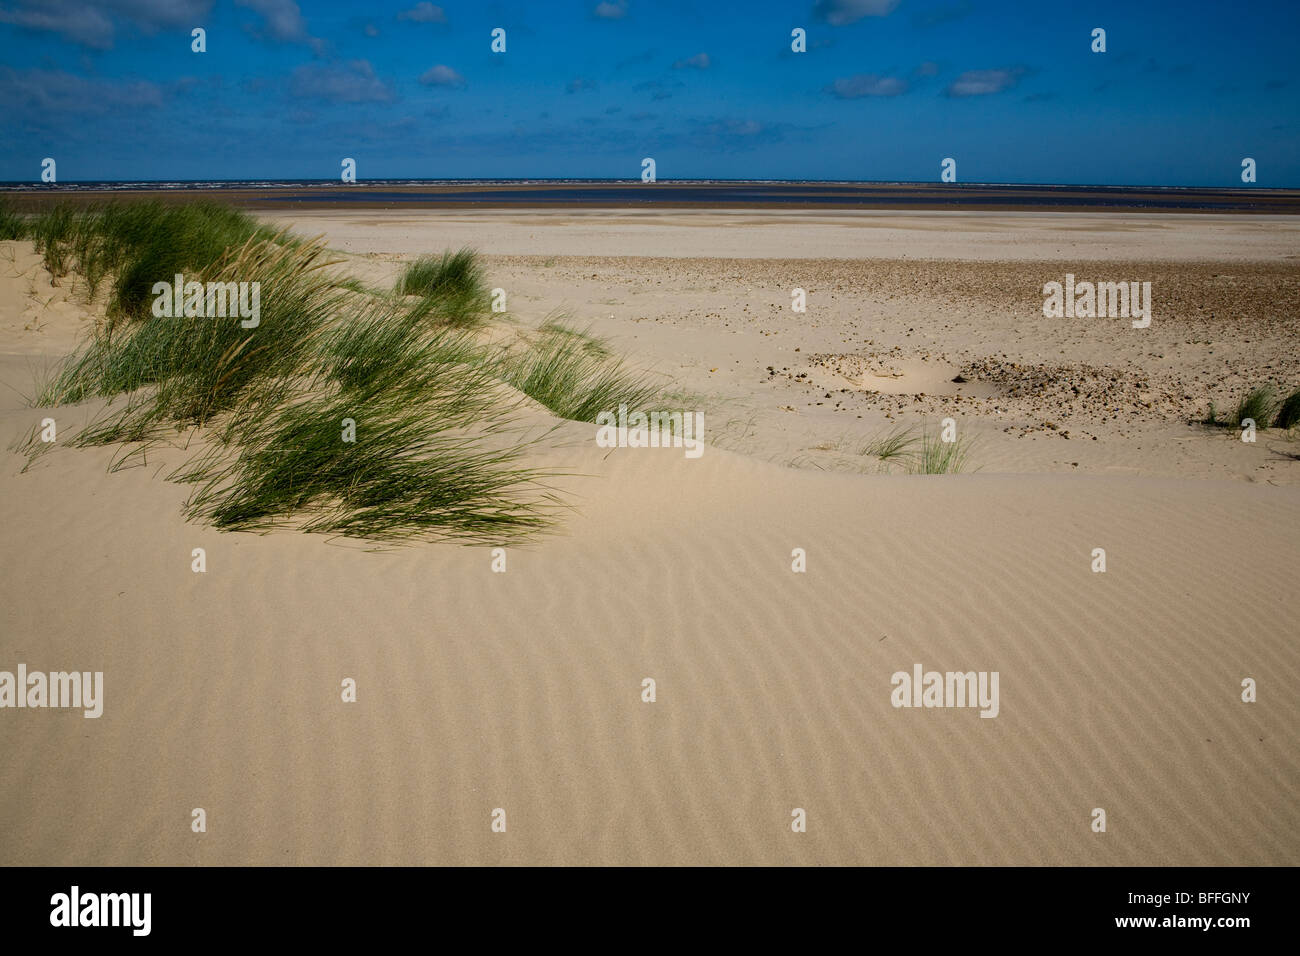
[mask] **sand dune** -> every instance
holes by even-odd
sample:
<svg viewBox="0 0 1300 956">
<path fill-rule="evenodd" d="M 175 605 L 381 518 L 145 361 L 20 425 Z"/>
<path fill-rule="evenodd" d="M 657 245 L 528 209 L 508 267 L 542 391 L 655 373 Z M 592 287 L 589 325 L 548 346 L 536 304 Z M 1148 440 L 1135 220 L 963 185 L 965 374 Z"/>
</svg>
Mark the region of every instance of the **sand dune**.
<svg viewBox="0 0 1300 956">
<path fill-rule="evenodd" d="M 372 555 L 312 537 L 223 535 L 176 519 L 183 492 L 142 468 L 106 476 L 105 454 L 57 450 L 7 488 L 0 520 L 25 547 L 4 551 L 7 660 L 105 671 L 106 713 L 99 721 L 51 711 L 9 712 L 0 787 L 6 863 L 486 863 L 1292 863 L 1300 849 L 1296 782 L 1300 611 L 1292 571 L 1300 495 L 1295 489 L 1090 477 L 855 477 L 797 473 L 712 450 L 698 461 L 628 450 L 585 462 L 591 472 L 565 536 L 509 552 L 507 573 L 492 574 L 487 549 L 443 546 Z M 891 708 L 889 675 L 917 663 L 939 670 L 999 670 L 1001 714 Z M 1241 703 L 1239 682 L 1256 676 L 1261 701 Z M 1091 547 L 1107 547 L 1108 573 L 1090 572 Z M 207 548 L 209 572 L 190 572 L 190 548 Z M 1108 810 L 1108 834 L 1088 831 L 1093 807 Z M 189 811 L 207 809 L 209 833 L 190 833 Z M 792 808 L 809 811 L 807 834 L 789 832 Z M 340 702 L 340 680 L 357 679 L 358 703 Z M 489 813 L 506 808 L 508 833 L 490 833 Z M 791 573 L 791 548 L 807 549 L 808 572 Z M 642 678 L 658 681 L 658 701 L 640 701 Z"/>
<path fill-rule="evenodd" d="M 0 668 L 103 670 L 104 716 L 49 710 L 0 711 L 0 863 L 79 864 L 1294 864 L 1300 857 L 1300 700 L 1299 483 L 1258 481 L 1239 459 L 1214 458 L 1190 479 L 1162 457 L 1188 426 L 1163 421 L 1158 452 L 1135 453 L 1107 431 L 1084 468 L 1045 469 L 1042 456 L 992 447 L 976 475 L 853 474 L 782 464 L 819 434 L 816 413 L 788 414 L 754 384 L 747 400 L 737 384 L 731 399 L 763 406 L 751 440 L 713 443 L 697 461 L 677 450 L 597 449 L 592 425 L 554 422 L 534 407 L 525 413 L 559 429 L 535 463 L 573 472 L 559 483 L 572 507 L 556 533 L 507 551 L 508 571 L 493 574 L 489 548 L 440 543 L 388 551 L 298 533 L 226 534 L 182 519 L 186 489 L 163 480 L 182 452 L 153 452 L 142 466 L 109 473 L 115 450 L 52 449 L 23 474 L 19 455 L 0 456 L 0 590 L 5 608 Z M 918 664 L 932 671 L 998 671 L 1000 713 L 891 706 L 891 675 Z M 53 356 L 88 314 L 73 307 L 43 333 L 10 326 L 0 360 L 0 382 L 29 384 L 31 356 Z M 704 323 L 646 334 L 617 319 L 608 326 L 643 359 L 695 351 L 702 382 L 719 354 Z M 0 439 L 7 446 L 48 413 L 25 407 L 19 391 L 0 389 Z M 535 321 L 566 301 L 542 282 L 515 320 Z M 765 352 L 736 350 L 756 382 L 764 376 Z M 88 409 L 60 409 L 60 429 L 75 427 Z M 340 681 L 355 678 L 358 702 L 341 702 Z M 206 809 L 207 833 L 190 832 L 194 807 Z M 807 833 L 791 832 L 792 809 L 807 810 Z M 206 549 L 207 572 L 191 572 L 191 549 Z M 1091 832 L 1092 809 L 1106 809 L 1107 833 Z M 1245 677 L 1258 681 L 1258 702 L 1240 700 Z M 0 316 L 15 324 L 26 306 L 8 300 Z M 807 572 L 791 571 L 792 549 L 806 549 Z M 491 832 L 493 809 L 506 809 L 507 832 Z M 657 701 L 641 701 L 645 677 L 657 681 Z M 1090 569 L 1096 547 L 1107 551 L 1106 573 Z M 520 234 L 493 252 L 528 250 Z M 417 252 L 395 227 L 393 247 Z"/>
</svg>

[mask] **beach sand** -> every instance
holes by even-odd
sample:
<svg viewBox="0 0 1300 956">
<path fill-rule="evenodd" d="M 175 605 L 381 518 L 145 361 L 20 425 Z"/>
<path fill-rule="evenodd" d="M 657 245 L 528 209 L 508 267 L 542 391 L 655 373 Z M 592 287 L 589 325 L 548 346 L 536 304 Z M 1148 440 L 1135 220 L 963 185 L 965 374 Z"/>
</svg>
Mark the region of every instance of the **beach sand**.
<svg viewBox="0 0 1300 956">
<path fill-rule="evenodd" d="M 736 212 L 323 211 L 260 216 L 328 242 L 364 282 L 386 285 L 412 257 L 470 244 L 484 253 L 490 284 L 508 292 L 502 331 L 563 315 L 661 376 L 706 415 L 706 450 L 597 448 L 592 426 L 526 413 L 555 431 L 535 463 L 571 473 L 556 483 L 569 505 L 556 533 L 507 551 L 508 571 L 493 574 L 490 548 L 431 543 L 387 551 L 295 532 L 224 534 L 182 518 L 187 488 L 164 480 L 180 449 L 110 473 L 117 449 L 55 448 L 32 463 L 6 449 L 0 470 L 0 588 L 5 608 L 0 669 L 104 671 L 104 716 L 44 709 L 0 711 L 0 864 L 900 864 L 1223 865 L 1300 863 L 1300 442 L 1273 429 L 1251 444 L 1192 422 L 1268 379 L 1300 387 L 1300 222 L 1278 217 Z M 0 435 L 6 448 L 50 413 L 66 435 L 94 408 L 28 408 L 33 375 L 76 345 L 94 311 L 49 277 L 28 244 L 0 243 L 0 401 Z M 1069 272 L 1088 280 L 1152 282 L 1152 322 L 1042 316 L 1042 285 Z M 896 427 L 936 430 L 947 416 L 971 443 L 967 475 L 908 475 L 859 450 Z M 999 672 L 1000 710 L 892 707 L 892 674 L 924 670 Z M 791 288 L 807 290 L 808 313 L 791 312 Z M 342 679 L 357 680 L 357 702 L 340 701 Z M 191 810 L 206 810 L 207 833 L 191 832 Z M 202 547 L 208 571 L 191 572 L 191 549 Z M 1257 681 L 1258 701 L 1242 702 L 1242 679 Z M 1093 548 L 1106 549 L 1107 572 L 1093 573 Z M 791 832 L 794 809 L 807 811 L 807 832 Z M 792 550 L 806 551 L 807 572 L 792 572 Z M 1106 810 L 1107 832 L 1092 832 L 1094 808 Z M 642 702 L 643 679 L 655 679 L 657 700 Z M 506 833 L 491 830 L 495 809 L 506 810 Z"/>
</svg>

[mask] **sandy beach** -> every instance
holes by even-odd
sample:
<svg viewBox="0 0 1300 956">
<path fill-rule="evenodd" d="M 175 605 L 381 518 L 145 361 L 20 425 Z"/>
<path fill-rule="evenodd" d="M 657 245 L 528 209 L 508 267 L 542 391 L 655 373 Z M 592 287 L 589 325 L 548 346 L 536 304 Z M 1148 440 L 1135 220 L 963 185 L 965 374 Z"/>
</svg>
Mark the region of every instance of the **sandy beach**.
<svg viewBox="0 0 1300 956">
<path fill-rule="evenodd" d="M 69 435 L 103 405 L 31 407 L 35 378 L 79 344 L 102 311 L 67 280 L 56 285 L 29 241 L 0 242 L 0 507 L 4 669 L 103 671 L 103 716 L 28 708 L 0 716 L 0 864 L 764 864 L 1295 865 L 1300 858 L 1300 442 L 1293 430 L 1261 429 L 1255 442 L 1200 422 L 1261 384 L 1300 388 L 1300 223 L 1294 216 L 1088 213 L 675 210 L 311 210 L 256 213 L 268 225 L 323 239 L 349 276 L 385 289 L 414 258 L 472 245 L 508 304 L 482 334 L 507 340 L 558 317 L 599 337 L 705 420 L 705 451 L 598 447 L 595 427 L 525 405 L 524 424 L 542 435 L 528 464 L 552 471 L 564 511 L 554 531 L 506 552 L 506 573 L 494 572 L 492 548 L 440 541 L 378 551 L 359 541 L 294 532 L 224 533 L 184 517 L 188 487 L 165 480 L 187 452 L 165 447 L 114 471 L 122 449 L 54 447 L 29 464 L 13 447 L 48 415 Z M 939 672 L 998 672 L 1001 702 L 992 720 L 970 707 L 895 707 L 891 678 L 916 666 Z M 1120 317 L 1044 316 L 1044 283 L 1077 281 L 1151 283 L 1149 328 Z M 892 434 L 936 436 L 950 418 L 968 457 L 962 474 L 916 474 L 866 448 Z M 206 572 L 191 571 L 192 549 L 205 549 Z M 191 830 L 193 808 L 206 811 L 206 833 Z M 356 680 L 356 703 L 340 700 L 346 678 Z M 791 310 L 794 288 L 806 292 L 806 313 Z"/>
</svg>

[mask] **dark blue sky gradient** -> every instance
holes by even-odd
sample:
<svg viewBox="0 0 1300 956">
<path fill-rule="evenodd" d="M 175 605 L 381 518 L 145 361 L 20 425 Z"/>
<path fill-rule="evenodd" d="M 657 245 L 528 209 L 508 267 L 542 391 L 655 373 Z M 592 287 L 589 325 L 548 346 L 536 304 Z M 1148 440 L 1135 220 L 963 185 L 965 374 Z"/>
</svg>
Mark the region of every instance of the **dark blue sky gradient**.
<svg viewBox="0 0 1300 956">
<path fill-rule="evenodd" d="M 0 180 L 37 181 L 43 156 L 57 159 L 59 180 L 337 179 L 342 157 L 356 158 L 359 178 L 637 178 L 642 156 L 655 157 L 659 179 L 702 178 L 936 181 L 943 157 L 955 157 L 959 182 L 1239 186 L 1242 157 L 1257 159 L 1259 187 L 1300 187 L 1300 2 L 1014 2 L 1007 0 L 822 0 L 796 3 L 618 2 L 441 3 L 262 0 L 0 0 Z M 206 27 L 208 53 L 190 53 L 190 28 Z M 507 53 L 490 53 L 490 30 L 507 29 Z M 790 53 L 790 31 L 807 30 L 808 53 Z M 1106 28 L 1108 53 L 1090 52 L 1092 28 Z"/>
</svg>

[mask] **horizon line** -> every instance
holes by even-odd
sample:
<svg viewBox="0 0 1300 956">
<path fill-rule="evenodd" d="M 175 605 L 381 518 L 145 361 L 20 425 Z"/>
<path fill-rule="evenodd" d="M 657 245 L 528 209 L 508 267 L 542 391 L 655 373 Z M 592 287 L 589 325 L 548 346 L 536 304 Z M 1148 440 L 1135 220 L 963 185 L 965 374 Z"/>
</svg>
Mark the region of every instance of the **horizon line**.
<svg viewBox="0 0 1300 956">
<path fill-rule="evenodd" d="M 954 182 L 894 180 L 791 179 L 767 178 L 762 179 L 700 178 L 657 179 L 651 183 L 644 183 L 639 178 L 563 177 L 450 177 L 426 178 L 401 176 L 397 177 L 378 177 L 345 184 L 335 177 L 325 178 L 151 179 L 72 179 L 51 183 L 29 180 L 0 180 L 0 189 L 27 188 L 56 191 L 63 185 L 105 185 L 118 186 L 195 185 L 216 184 L 273 186 L 284 184 L 336 185 L 349 188 L 371 184 L 409 183 L 414 184 L 456 184 L 471 183 L 492 184 L 571 183 L 643 185 L 730 184 L 763 184 L 940 187 L 947 188 L 978 187 L 1061 189 L 1079 188 L 1090 189 L 1197 191 L 1213 190 L 1245 193 L 1264 192 L 1300 192 L 1300 186 L 1113 184 L 1107 183 L 972 182 Z"/>
</svg>

